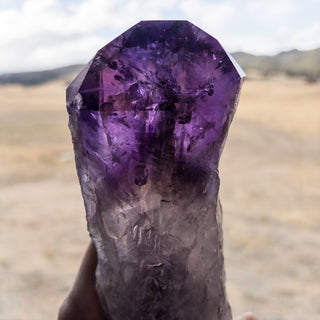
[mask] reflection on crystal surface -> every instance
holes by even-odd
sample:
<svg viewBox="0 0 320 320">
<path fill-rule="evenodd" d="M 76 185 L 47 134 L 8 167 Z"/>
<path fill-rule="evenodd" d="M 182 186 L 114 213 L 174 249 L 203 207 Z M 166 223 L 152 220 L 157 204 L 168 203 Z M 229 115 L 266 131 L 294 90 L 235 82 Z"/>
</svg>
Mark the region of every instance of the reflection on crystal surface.
<svg viewBox="0 0 320 320">
<path fill-rule="evenodd" d="M 221 212 L 218 197 L 219 184 L 218 164 L 228 129 L 234 114 L 244 74 L 232 62 L 217 40 L 187 21 L 142 21 L 101 49 L 67 89 L 67 106 L 70 118 L 69 126 L 72 134 L 78 174 L 85 204 L 89 231 L 98 252 L 97 288 L 107 319 L 118 320 L 133 319 L 200 320 L 231 319 L 231 312 L 226 297 L 224 285 L 224 266 L 222 248 Z"/>
</svg>

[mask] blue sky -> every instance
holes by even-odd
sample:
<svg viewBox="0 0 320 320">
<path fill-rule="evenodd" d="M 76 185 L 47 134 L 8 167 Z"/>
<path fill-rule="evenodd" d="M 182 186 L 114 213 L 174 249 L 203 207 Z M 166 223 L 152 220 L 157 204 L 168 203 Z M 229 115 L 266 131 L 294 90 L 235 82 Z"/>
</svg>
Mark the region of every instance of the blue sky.
<svg viewBox="0 0 320 320">
<path fill-rule="evenodd" d="M 219 40 L 228 52 L 243 51 L 255 54 L 273 54 L 295 48 L 303 50 L 313 49 L 320 46 L 320 0 L 279 0 L 275 1 L 259 0 L 183 0 L 42 0 L 0 0 L 0 73 L 47 69 L 77 63 L 86 63 L 98 49 L 128 28 L 141 20 L 168 19 L 189 20 Z"/>
</svg>

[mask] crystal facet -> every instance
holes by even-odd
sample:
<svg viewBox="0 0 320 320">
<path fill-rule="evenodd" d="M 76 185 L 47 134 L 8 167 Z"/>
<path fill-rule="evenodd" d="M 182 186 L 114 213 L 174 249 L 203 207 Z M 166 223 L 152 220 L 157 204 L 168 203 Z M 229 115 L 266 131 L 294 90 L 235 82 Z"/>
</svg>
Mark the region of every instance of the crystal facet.
<svg viewBox="0 0 320 320">
<path fill-rule="evenodd" d="M 141 21 L 101 49 L 67 89 L 67 106 L 70 118 L 69 125 L 73 140 L 77 170 L 85 204 L 88 229 L 98 252 L 97 289 L 107 320 L 145 320 L 149 319 L 182 320 L 231 320 L 231 312 L 226 297 L 224 282 L 224 264 L 222 248 L 222 215 L 218 197 L 219 183 L 218 164 L 229 127 L 235 111 L 244 74 L 241 69 L 223 49 L 217 40 L 187 21 Z"/>
</svg>

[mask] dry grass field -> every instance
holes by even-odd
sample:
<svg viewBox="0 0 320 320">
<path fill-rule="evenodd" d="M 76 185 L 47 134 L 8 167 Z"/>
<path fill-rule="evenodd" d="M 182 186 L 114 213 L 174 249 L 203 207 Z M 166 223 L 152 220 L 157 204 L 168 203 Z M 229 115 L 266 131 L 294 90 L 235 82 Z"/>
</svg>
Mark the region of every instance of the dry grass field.
<svg viewBox="0 0 320 320">
<path fill-rule="evenodd" d="M 231 128 L 220 166 L 221 184 L 221 198 L 224 211 L 224 231 L 228 296 L 235 315 L 245 311 L 254 311 L 261 320 L 320 320 L 320 101 L 320 84 L 308 84 L 300 80 L 278 79 L 247 79 L 244 84 L 238 110 Z M 64 99 L 65 81 L 59 81 L 35 87 L 0 86 L 0 320 L 33 320 L 56 319 L 59 306 L 72 283 L 77 269 L 89 240 L 86 229 L 84 209 L 74 164 L 70 134 L 67 127 L 67 115 Z"/>
</svg>

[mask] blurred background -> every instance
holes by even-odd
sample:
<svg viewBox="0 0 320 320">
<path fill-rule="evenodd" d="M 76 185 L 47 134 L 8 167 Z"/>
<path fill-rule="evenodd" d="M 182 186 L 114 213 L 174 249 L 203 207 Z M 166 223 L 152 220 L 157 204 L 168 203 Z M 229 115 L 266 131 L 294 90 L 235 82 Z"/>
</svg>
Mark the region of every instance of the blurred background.
<svg viewBox="0 0 320 320">
<path fill-rule="evenodd" d="M 224 245 L 228 294 L 234 315 L 251 310 L 262 320 L 320 320 L 320 66 L 320 0 L 280 0 L 276 2 L 240 0 L 219 1 L 191 0 L 134 1 L 108 0 L 0 0 L 0 320 L 56 319 L 59 306 L 70 288 L 89 240 L 86 228 L 84 207 L 76 174 L 65 106 L 65 88 L 84 63 L 88 62 L 97 50 L 138 21 L 156 19 L 176 19 L 189 20 L 218 39 L 227 51 L 231 52 L 247 74 L 236 115 L 230 130 L 220 166 L 221 184 L 220 195 L 224 211 Z"/>
</svg>

